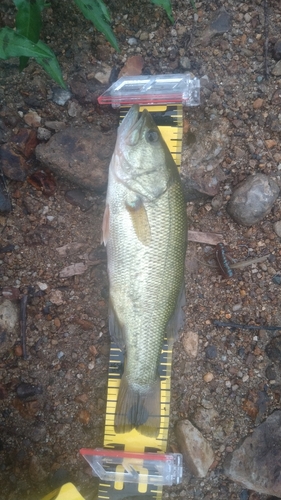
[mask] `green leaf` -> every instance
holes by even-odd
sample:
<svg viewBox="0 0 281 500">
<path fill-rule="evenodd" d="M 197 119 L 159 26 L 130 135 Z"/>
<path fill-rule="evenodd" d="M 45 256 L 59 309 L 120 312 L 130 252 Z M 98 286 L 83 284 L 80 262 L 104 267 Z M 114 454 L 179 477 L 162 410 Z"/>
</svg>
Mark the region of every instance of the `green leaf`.
<svg viewBox="0 0 281 500">
<path fill-rule="evenodd" d="M 18 32 L 26 37 L 30 40 L 36 43 L 39 39 L 42 23 L 40 9 L 36 1 L 35 2 L 19 0 L 13 0 L 17 4 L 18 10 L 16 17 L 16 28 Z"/>
<path fill-rule="evenodd" d="M 42 23 L 41 17 L 40 8 L 36 0 L 35 1 L 23 0 L 13 0 L 18 10 L 16 17 L 16 26 L 17 32 L 26 37 L 30 40 L 36 43 L 39 39 Z M 27 66 L 28 61 L 27 57 L 22 56 L 20 59 L 20 72 Z"/>
<path fill-rule="evenodd" d="M 36 3 L 40 10 L 40 13 L 46 7 L 50 5 L 48 2 L 47 4 L 45 0 L 13 0 L 13 2 L 18 9 L 23 7 L 22 6 L 22 5 L 28 3 Z"/>
<path fill-rule="evenodd" d="M 76 4 L 83 14 L 85 18 L 90 20 L 99 31 L 102 32 L 107 39 L 115 49 L 119 52 L 118 43 L 109 25 L 106 21 L 110 21 L 109 13 L 103 1 L 101 0 L 74 0 Z"/>
<path fill-rule="evenodd" d="M 7 59 L 13 57 L 19 57 L 23 56 L 28 57 L 34 57 L 36 60 L 59 85 L 66 89 L 66 85 L 63 80 L 59 64 L 54 53 L 44 42 L 40 41 L 34 43 L 24 36 L 13 30 L 10 28 L 6 27 L 0 30 L 0 59 Z"/>
<path fill-rule="evenodd" d="M 106 6 L 102 0 L 97 0 L 97 2 L 105 18 L 108 22 L 111 22 L 111 19 L 110 14 Z"/>
<path fill-rule="evenodd" d="M 174 19 L 172 13 L 171 3 L 170 0 L 151 0 L 151 2 L 164 8 L 172 24 L 173 22 L 174 24 Z"/>
</svg>

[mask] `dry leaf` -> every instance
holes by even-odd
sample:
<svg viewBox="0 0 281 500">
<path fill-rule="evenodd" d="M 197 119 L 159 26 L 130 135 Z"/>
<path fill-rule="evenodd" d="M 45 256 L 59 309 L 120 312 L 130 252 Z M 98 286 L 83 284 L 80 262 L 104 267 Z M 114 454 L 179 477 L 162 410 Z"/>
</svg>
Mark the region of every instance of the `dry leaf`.
<svg viewBox="0 0 281 500">
<path fill-rule="evenodd" d="M 88 268 L 88 265 L 82 262 L 79 262 L 66 267 L 62 269 L 62 270 L 59 274 L 59 276 L 63 278 L 70 277 L 76 275 L 80 275 L 84 273 Z"/>
<path fill-rule="evenodd" d="M 57 247 L 56 250 L 59 254 L 61 256 L 66 256 L 72 254 L 81 249 L 84 245 L 83 243 L 75 242 L 71 242 L 61 247 Z"/>
<path fill-rule="evenodd" d="M 48 173 L 44 171 L 40 170 L 35 172 L 27 179 L 28 183 L 32 185 L 35 189 L 42 191 L 43 194 L 47 196 L 51 196 L 54 194 L 56 187 L 55 181 L 53 176 L 52 173 Z"/>
</svg>

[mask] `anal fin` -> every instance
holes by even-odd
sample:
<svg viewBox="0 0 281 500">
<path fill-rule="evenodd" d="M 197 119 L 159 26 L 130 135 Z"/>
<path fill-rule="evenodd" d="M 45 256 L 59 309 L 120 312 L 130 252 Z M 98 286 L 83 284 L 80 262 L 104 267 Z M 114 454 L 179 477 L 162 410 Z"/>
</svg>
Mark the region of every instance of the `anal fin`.
<svg viewBox="0 0 281 500">
<path fill-rule="evenodd" d="M 166 330 L 167 338 L 170 345 L 176 340 L 179 330 L 184 326 L 185 320 L 185 314 L 182 308 L 186 305 L 185 286 L 184 279 L 181 287 L 178 297 L 175 309 L 167 325 Z"/>
<path fill-rule="evenodd" d="M 116 314 L 112 304 L 110 300 L 109 303 L 109 329 L 110 335 L 111 337 L 118 346 L 124 353 L 125 349 L 125 344 L 123 330 L 122 326 L 119 321 L 117 314 Z"/>
</svg>

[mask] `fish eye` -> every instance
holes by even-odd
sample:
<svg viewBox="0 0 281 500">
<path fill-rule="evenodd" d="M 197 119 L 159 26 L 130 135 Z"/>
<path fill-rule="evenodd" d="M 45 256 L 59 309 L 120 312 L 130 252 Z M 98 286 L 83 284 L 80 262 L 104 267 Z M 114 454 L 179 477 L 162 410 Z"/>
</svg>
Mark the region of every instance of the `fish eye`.
<svg viewBox="0 0 281 500">
<path fill-rule="evenodd" d="M 157 142 L 159 138 L 159 135 L 157 131 L 152 129 L 150 130 L 148 130 L 145 135 L 145 139 L 148 140 L 146 141 L 152 144 Z"/>
</svg>

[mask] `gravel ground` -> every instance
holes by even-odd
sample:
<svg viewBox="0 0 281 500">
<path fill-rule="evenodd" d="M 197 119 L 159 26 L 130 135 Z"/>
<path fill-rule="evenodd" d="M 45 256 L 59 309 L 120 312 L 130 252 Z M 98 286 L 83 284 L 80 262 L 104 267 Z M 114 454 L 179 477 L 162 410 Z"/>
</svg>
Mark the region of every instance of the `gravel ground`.
<svg viewBox="0 0 281 500">
<path fill-rule="evenodd" d="M 53 84 L 33 61 L 19 76 L 15 60 L 0 62 L 1 140 L 5 142 L 22 127 L 30 128 L 24 118 L 30 108 L 41 116 L 43 128 L 47 121 L 58 121 L 78 127 L 92 122 L 104 129 L 116 128 L 118 112 L 97 106 L 96 97 L 105 87 L 95 81 L 93 75 L 101 62 L 106 62 L 116 76 L 130 55 L 143 55 L 145 73 L 162 73 L 191 71 L 200 78 L 206 75 L 200 108 L 185 108 L 184 153 L 190 146 L 190 140 L 201 127 L 226 120 L 228 144 L 220 164 L 221 180 L 218 195 L 204 202 L 189 202 L 187 208 L 192 230 L 222 234 L 230 257 L 238 261 L 270 254 L 268 261 L 236 270 L 232 279 L 223 278 L 216 267 L 213 246 L 189 242 L 186 261 L 187 300 L 185 329 L 175 344 L 172 383 L 172 401 L 169 449 L 177 450 L 174 428 L 179 419 L 189 418 L 209 441 L 215 453 L 215 461 L 206 479 L 191 478 L 186 470 L 182 484 L 165 490 L 164 498 L 211 499 L 267 499 L 264 495 L 249 493 L 223 475 L 223 463 L 226 455 L 235 449 L 239 441 L 276 408 L 280 408 L 281 383 L 280 366 L 269 359 L 264 348 L 279 332 L 262 329 L 266 325 L 281 325 L 280 287 L 273 279 L 280 271 L 281 247 L 273 225 L 281 219 L 280 197 L 263 221 L 251 227 L 240 226 L 231 220 L 225 209 L 234 187 L 249 174 L 260 172 L 272 176 L 280 186 L 281 155 L 280 138 L 281 70 L 276 69 L 278 54 L 273 48 L 280 37 L 281 5 L 278 0 L 269 1 L 268 79 L 264 79 L 264 13 L 262 0 L 242 2 L 232 0 L 196 2 L 196 13 L 188 1 L 174 0 L 173 5 L 175 24 L 171 25 L 162 10 L 143 0 L 136 2 L 108 2 L 112 14 L 114 30 L 122 50 L 118 55 L 67 1 L 52 1 L 46 12 L 42 37 L 54 50 L 60 62 L 65 79 L 75 95 L 62 107 L 51 99 Z M 73 481 L 87 499 L 95 499 L 98 485 L 78 453 L 79 448 L 102 446 L 105 409 L 109 342 L 107 323 L 108 288 L 104 250 L 100 246 L 100 232 L 105 195 L 91 192 L 81 196 L 90 208 L 84 210 L 70 202 L 65 193 L 75 187 L 62 178 L 55 177 L 53 194 L 47 197 L 28 182 L 8 181 L 8 187 L 13 207 L 11 214 L 0 216 L 1 248 L 14 245 L 0 254 L 2 298 L 12 293 L 16 300 L 28 291 L 27 322 L 27 359 L 23 360 L 18 328 L 11 345 L 3 343 L 0 352 L 0 454 L 1 500 L 38 499 L 62 482 Z M 207 28 L 222 6 L 231 14 L 231 26 L 227 32 L 211 37 Z M 214 319 L 262 326 L 259 330 L 219 328 L 213 325 Z M 3 0 L 0 6 L 0 25 L 13 26 L 13 10 L 9 1 Z M 84 274 L 64 278 L 60 276 L 61 269 L 78 262 L 87 262 Z M 31 395 L 24 399 L 18 398 L 17 387 L 24 382 L 36 387 L 20 386 Z M 32 156 L 27 163 L 30 172 L 41 167 Z M 190 350 L 190 337 L 195 338 L 195 349 Z"/>
</svg>

